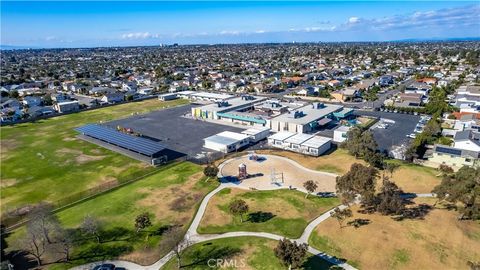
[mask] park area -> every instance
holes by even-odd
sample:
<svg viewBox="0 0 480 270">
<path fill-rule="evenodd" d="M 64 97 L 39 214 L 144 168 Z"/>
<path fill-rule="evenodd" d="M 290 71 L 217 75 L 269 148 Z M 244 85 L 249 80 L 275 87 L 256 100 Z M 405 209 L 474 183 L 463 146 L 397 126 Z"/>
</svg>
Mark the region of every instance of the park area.
<svg viewBox="0 0 480 270">
<path fill-rule="evenodd" d="M 274 155 L 257 155 L 257 160 L 252 159 L 252 154 L 239 157 L 233 158 L 224 162 L 220 167 L 220 173 L 223 177 L 232 178 L 238 177 L 240 165 L 245 165 L 247 170 L 248 177 L 239 183 L 239 186 L 252 189 L 267 190 L 278 187 L 287 187 L 302 188 L 304 182 L 311 180 L 315 181 L 318 185 L 317 192 L 335 192 L 335 183 L 336 175 L 313 170 L 304 167 L 300 164 L 290 159 Z"/>
<path fill-rule="evenodd" d="M 284 236 L 291 238 L 298 238 L 303 232 L 308 223 L 325 212 L 340 204 L 339 199 L 335 198 L 322 198 L 318 196 L 312 195 L 305 198 L 305 193 L 299 191 L 284 189 L 265 191 L 251 191 L 227 188 L 216 194 L 210 201 L 198 229 L 198 233 L 220 233 L 238 231 L 267 232 Z M 229 212 L 229 203 L 239 199 L 243 200 L 249 205 L 249 211 L 245 216 L 243 221 Z"/>
<path fill-rule="evenodd" d="M 469 269 L 468 261 L 477 262 L 480 257 L 480 227 L 478 221 L 464 221 L 458 220 L 458 211 L 448 210 L 437 204 L 435 208 L 428 208 L 435 203 L 436 199 L 432 198 L 416 198 L 410 208 L 418 208 L 425 209 L 424 213 L 418 217 L 410 219 L 396 220 L 389 216 L 384 216 L 377 213 L 371 214 L 363 214 L 358 212 L 359 206 L 352 206 L 353 217 L 349 218 L 341 228 L 338 222 L 332 218 L 320 224 L 310 237 L 310 245 L 329 254 L 346 259 L 352 265 L 361 269 Z M 365 225 L 357 227 L 345 225 L 349 222 L 356 219 L 363 220 Z"/>
<path fill-rule="evenodd" d="M 351 165 L 354 163 L 366 164 L 363 160 L 357 159 L 349 154 L 347 150 L 340 148 L 319 157 L 306 156 L 292 152 L 277 150 L 265 150 L 257 151 L 258 155 L 265 154 L 269 154 L 276 155 L 288 158 L 297 162 L 303 166 L 310 169 L 342 175 L 350 170 Z M 440 173 L 435 169 L 414 164 L 411 164 L 397 160 L 393 160 L 388 162 L 400 165 L 391 175 L 389 172 L 385 172 L 398 186 L 406 192 L 419 193 L 430 193 L 434 187 L 440 183 L 441 179 L 439 176 Z M 376 182 L 380 184 L 380 180 Z"/>
<path fill-rule="evenodd" d="M 122 155 L 76 138 L 77 133 L 73 128 L 89 123 L 98 123 L 112 120 L 188 103 L 184 100 L 162 102 L 156 99 L 146 100 L 147 101 L 129 103 L 77 113 L 11 126 L 1 127 L 1 161 L 0 174 L 2 191 L 1 196 L 1 211 L 2 215 L 10 211 L 43 201 L 47 201 L 58 205 L 62 205 L 85 196 L 86 191 L 102 185 L 115 185 L 144 175 L 156 169 Z"/>
<path fill-rule="evenodd" d="M 127 260 L 143 265 L 151 264 L 167 253 L 160 243 L 164 232 L 169 226 L 177 225 L 186 230 L 193 217 L 202 198 L 219 184 L 215 181 L 207 181 L 203 175 L 201 166 L 187 162 L 168 164 L 157 173 L 141 180 L 74 206 L 60 212 L 56 215 L 64 228 L 73 232 L 75 240 L 70 263 L 51 264 L 48 268 L 57 269 L 65 269 L 88 262 L 116 258 Z M 81 231 L 80 226 L 87 215 L 98 219 L 99 227 L 100 242 L 96 241 L 94 236 L 85 234 Z M 136 216 L 145 212 L 149 213 L 152 225 L 144 230 L 136 233 L 134 225 Z M 9 250 L 15 250 L 25 232 L 24 228 L 16 231 L 7 238 Z M 54 262 L 59 259 L 57 253 L 53 254 L 49 252 L 44 258 L 45 263 Z"/>
<path fill-rule="evenodd" d="M 209 259 L 214 258 L 219 259 L 219 266 L 213 268 L 214 269 L 257 269 L 274 270 L 286 268 L 276 256 L 275 258 L 274 249 L 278 242 L 273 240 L 263 238 L 251 237 L 236 237 L 234 238 L 228 238 L 209 241 L 196 244 L 188 248 L 183 252 L 182 265 L 182 269 L 212 269 L 210 265 L 209 267 Z M 300 269 L 317 270 L 327 270 L 332 265 L 318 257 L 311 254 L 307 254 L 306 258 Z M 161 270 L 178 269 L 174 257 Z M 214 262 L 210 261 L 211 266 Z"/>
</svg>

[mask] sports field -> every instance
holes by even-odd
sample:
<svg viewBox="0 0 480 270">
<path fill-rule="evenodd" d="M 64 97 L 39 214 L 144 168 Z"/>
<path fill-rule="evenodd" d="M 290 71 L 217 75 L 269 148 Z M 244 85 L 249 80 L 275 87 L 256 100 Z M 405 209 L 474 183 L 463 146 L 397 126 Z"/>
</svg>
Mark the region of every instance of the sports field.
<svg viewBox="0 0 480 270">
<path fill-rule="evenodd" d="M 20 207 L 44 201 L 54 202 L 68 197 L 74 194 L 99 185 L 103 183 L 115 181 L 122 182 L 144 174 L 154 169 L 137 161 L 76 138 L 77 133 L 72 129 L 87 123 L 97 123 L 130 116 L 135 113 L 143 113 L 187 103 L 184 99 L 164 102 L 154 99 L 145 101 L 124 104 L 83 112 L 61 116 L 35 122 L 3 127 L 0 128 L 1 140 L 1 159 L 0 174 L 2 191 L 1 196 L 1 213 Z"/>
</svg>

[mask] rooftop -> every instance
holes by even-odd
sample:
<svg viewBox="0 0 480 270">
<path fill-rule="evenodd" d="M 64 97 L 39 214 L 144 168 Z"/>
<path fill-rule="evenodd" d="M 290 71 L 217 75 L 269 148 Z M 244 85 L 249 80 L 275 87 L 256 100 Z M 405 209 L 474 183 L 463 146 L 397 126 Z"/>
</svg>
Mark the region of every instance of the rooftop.
<svg viewBox="0 0 480 270">
<path fill-rule="evenodd" d="M 219 104 L 218 103 L 214 103 L 199 107 L 203 110 L 210 111 L 221 112 L 235 109 L 242 106 L 248 105 L 262 101 L 266 99 L 265 97 L 251 96 L 254 98 L 252 99 L 246 99 L 242 97 L 238 97 L 226 100 L 227 101 L 224 102 L 229 103 L 224 106 L 219 106 Z"/>
<path fill-rule="evenodd" d="M 313 103 L 315 104 L 310 104 L 300 108 L 294 110 L 288 113 L 286 113 L 272 119 L 272 120 L 282 122 L 286 122 L 304 125 L 320 119 L 334 112 L 341 110 L 344 107 L 340 105 L 331 105 L 331 104 L 320 106 L 315 106 L 319 103 Z M 303 116 L 295 118 L 295 112 L 303 112 Z"/>
<path fill-rule="evenodd" d="M 206 138 L 203 140 L 207 141 L 207 140 L 212 142 L 225 145 L 229 145 L 234 144 L 242 140 L 250 138 L 249 137 L 249 135 L 233 132 L 229 131 L 225 131 Z"/>
<path fill-rule="evenodd" d="M 319 136 L 315 136 L 301 144 L 304 146 L 315 148 L 321 147 L 323 145 L 331 141 L 331 139 L 326 137 Z"/>
<path fill-rule="evenodd" d="M 297 144 L 301 144 L 310 139 L 313 137 L 314 137 L 314 135 L 306 134 L 297 134 L 295 135 L 290 137 L 285 140 L 285 142 L 290 143 Z"/>
</svg>

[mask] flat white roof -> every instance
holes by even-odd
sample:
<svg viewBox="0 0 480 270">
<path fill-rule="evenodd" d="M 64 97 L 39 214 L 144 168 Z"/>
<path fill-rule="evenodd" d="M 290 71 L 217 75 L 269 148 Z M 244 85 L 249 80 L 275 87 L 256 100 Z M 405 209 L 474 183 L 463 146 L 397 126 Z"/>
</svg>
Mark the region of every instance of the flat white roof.
<svg viewBox="0 0 480 270">
<path fill-rule="evenodd" d="M 314 148 L 318 148 L 331 141 L 331 139 L 327 137 L 317 136 L 315 136 L 301 144 L 303 146 L 311 147 Z"/>
<path fill-rule="evenodd" d="M 226 145 L 230 145 L 249 138 L 249 135 L 233 132 L 227 131 L 225 131 L 209 137 L 208 137 L 203 140 L 208 141 L 210 141 L 219 144 Z"/>
<path fill-rule="evenodd" d="M 187 91 L 183 91 L 175 92 L 176 94 L 181 95 L 191 95 L 195 93 L 196 93 L 196 91 L 192 91 L 188 90 Z"/>
<path fill-rule="evenodd" d="M 267 137 L 270 139 L 283 141 L 284 140 L 295 135 L 297 133 L 287 132 L 279 132 Z"/>
<path fill-rule="evenodd" d="M 267 98 L 263 97 L 254 96 L 254 100 L 246 100 L 241 97 L 232 98 L 225 101 L 230 105 L 222 107 L 219 107 L 217 103 L 209 104 L 204 106 L 198 107 L 199 109 L 209 111 L 214 111 L 218 112 L 230 110 L 233 110 L 241 106 L 247 105 L 255 103 L 262 101 L 266 99 Z"/>
<path fill-rule="evenodd" d="M 226 94 L 217 93 L 203 92 L 197 92 L 190 95 L 193 96 L 202 98 L 206 98 L 223 99 L 228 99 L 233 97 L 232 95 Z"/>
<path fill-rule="evenodd" d="M 301 144 L 310 139 L 313 137 L 314 137 L 314 135 L 308 134 L 297 134 L 293 136 L 286 139 L 285 142 L 290 143 L 297 144 Z"/>
<path fill-rule="evenodd" d="M 346 132 L 347 132 L 349 131 L 351 127 L 347 126 L 340 126 L 333 131 Z"/>
<path fill-rule="evenodd" d="M 265 131 L 269 130 L 271 129 L 266 127 L 262 127 L 260 128 L 252 128 L 245 130 L 240 133 L 250 135 L 255 135 Z"/>
<path fill-rule="evenodd" d="M 288 113 L 283 114 L 272 119 L 272 121 L 276 121 L 289 123 L 302 124 L 307 124 L 320 119 L 334 112 L 343 108 L 344 107 L 340 105 L 324 104 L 324 108 L 317 108 L 315 104 L 310 104 L 305 106 L 298 108 Z M 296 118 L 294 116 L 296 111 L 305 113 L 303 116 Z"/>
<path fill-rule="evenodd" d="M 76 100 L 72 100 L 74 101 L 69 101 L 59 102 L 56 104 L 61 105 L 65 105 L 78 103 L 78 101 Z"/>
</svg>

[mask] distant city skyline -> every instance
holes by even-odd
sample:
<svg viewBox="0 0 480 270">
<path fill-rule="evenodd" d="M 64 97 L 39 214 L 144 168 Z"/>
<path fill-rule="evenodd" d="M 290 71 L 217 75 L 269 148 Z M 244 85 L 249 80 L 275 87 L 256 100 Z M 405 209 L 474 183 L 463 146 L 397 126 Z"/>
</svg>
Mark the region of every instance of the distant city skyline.
<svg viewBox="0 0 480 270">
<path fill-rule="evenodd" d="M 1 1 L 1 45 L 34 47 L 39 48 L 158 45 L 175 43 L 183 44 L 252 43 L 275 42 L 324 42 L 347 41 L 384 41 L 413 39 L 480 37 L 480 5 L 479 1 L 471 2 L 415 2 L 411 1 L 393 2 L 235 2 L 87 2 Z"/>
</svg>

